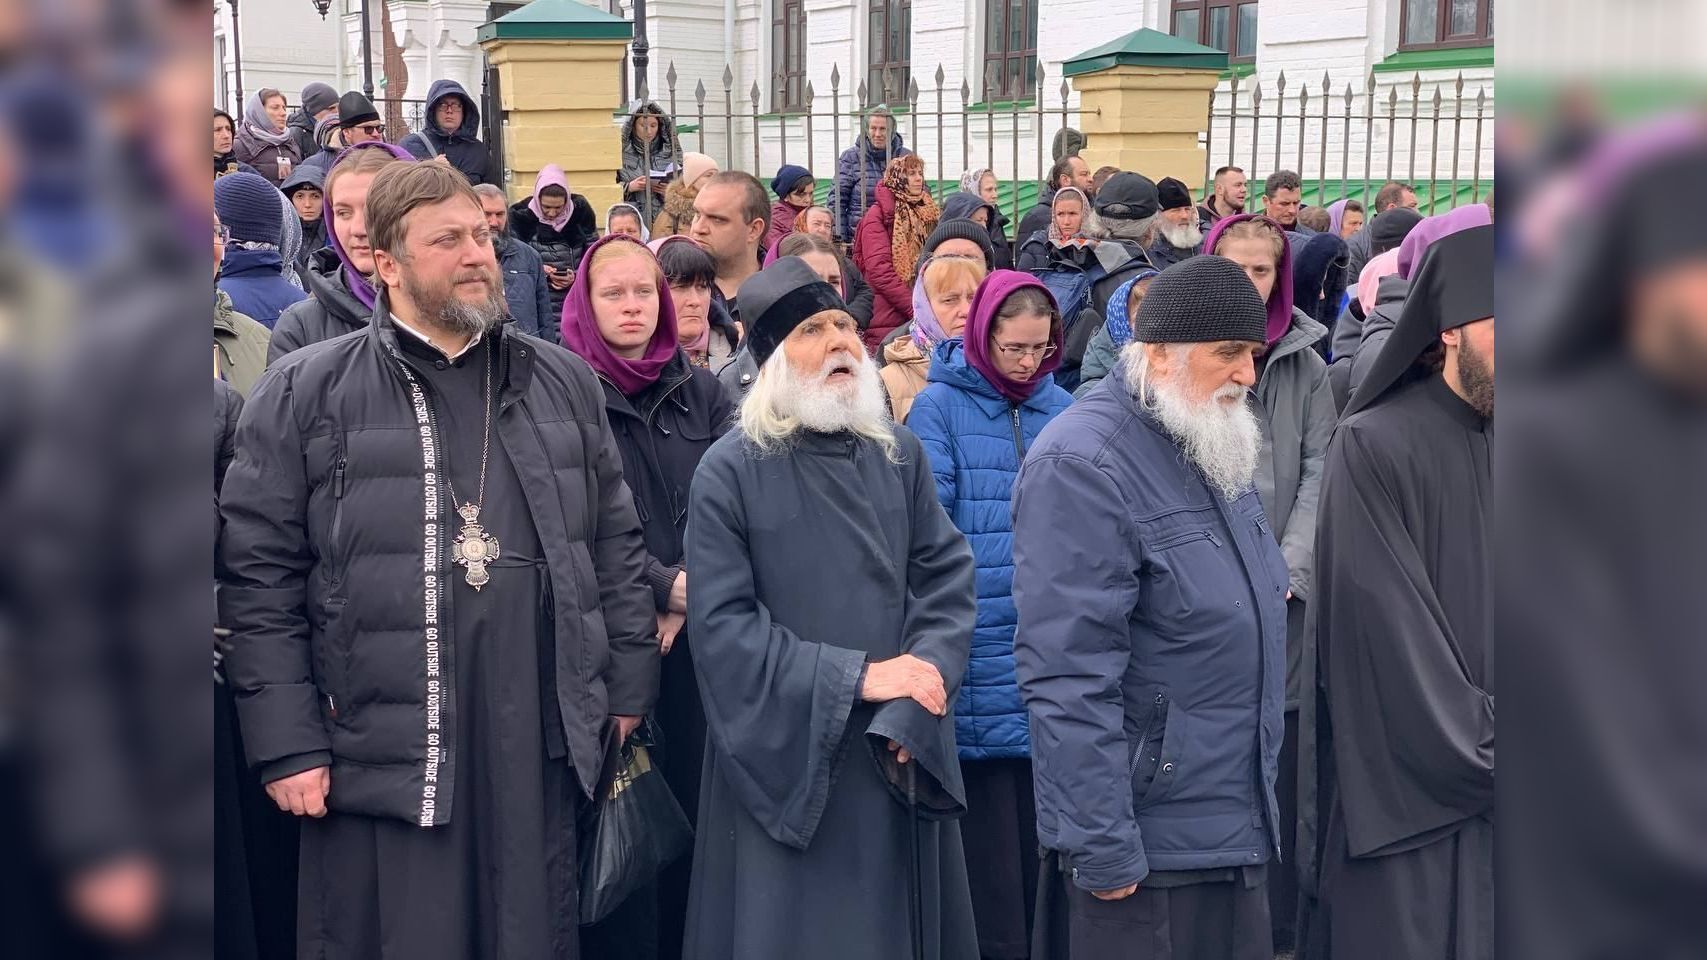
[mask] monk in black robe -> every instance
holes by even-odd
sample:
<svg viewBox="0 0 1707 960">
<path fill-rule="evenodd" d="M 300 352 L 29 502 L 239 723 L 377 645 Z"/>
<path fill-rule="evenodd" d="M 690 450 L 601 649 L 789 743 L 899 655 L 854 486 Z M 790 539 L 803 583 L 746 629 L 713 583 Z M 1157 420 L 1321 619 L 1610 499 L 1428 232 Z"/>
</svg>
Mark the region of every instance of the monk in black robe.
<svg viewBox="0 0 1707 960">
<path fill-rule="evenodd" d="M 789 256 L 744 282 L 739 294 L 760 373 L 742 408 L 741 425 L 710 448 L 693 479 L 686 545 L 688 568 L 699 571 L 689 586 L 688 623 L 709 732 L 683 955 L 692 960 L 977 960 L 978 950 L 958 823 L 966 804 L 949 711 L 968 657 L 975 610 L 972 553 L 935 498 L 934 480 L 916 437 L 889 422 L 876 372 L 838 295 L 797 258 Z"/>
<path fill-rule="evenodd" d="M 1337 960 L 1482 960 L 1493 956 L 1494 687 L 1491 570 L 1491 446 L 1493 399 L 1493 227 L 1479 227 L 1438 240 L 1422 262 L 1400 321 L 1374 369 L 1355 395 L 1329 449 L 1318 532 L 1317 638 L 1325 716 L 1321 761 L 1328 766 L 1328 810 L 1321 854 L 1320 912 L 1313 920 L 1308 955 Z"/>
</svg>

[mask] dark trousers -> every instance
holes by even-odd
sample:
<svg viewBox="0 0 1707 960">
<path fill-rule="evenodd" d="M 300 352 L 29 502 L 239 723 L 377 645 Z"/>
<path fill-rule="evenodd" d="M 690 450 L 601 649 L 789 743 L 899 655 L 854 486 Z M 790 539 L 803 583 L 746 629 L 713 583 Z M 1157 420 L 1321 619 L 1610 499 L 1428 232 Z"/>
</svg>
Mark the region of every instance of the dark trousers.
<svg viewBox="0 0 1707 960">
<path fill-rule="evenodd" d="M 1278 762 L 1279 767 L 1275 790 L 1280 819 L 1279 829 L 1282 858 L 1269 873 L 1268 888 L 1274 947 L 1277 952 L 1296 949 L 1300 891 L 1298 877 L 1296 847 L 1298 815 L 1298 758 L 1299 712 L 1295 710 L 1285 711 L 1284 735 Z"/>
<path fill-rule="evenodd" d="M 1257 878 L 1253 883 L 1243 880 L 1198 883 L 1174 887 L 1140 886 L 1134 894 L 1120 901 L 1103 901 L 1077 888 L 1070 877 L 1061 871 L 1057 855 L 1050 853 L 1041 866 L 1033 960 L 1273 960 L 1266 877 L 1261 869 L 1244 872 Z"/>
</svg>

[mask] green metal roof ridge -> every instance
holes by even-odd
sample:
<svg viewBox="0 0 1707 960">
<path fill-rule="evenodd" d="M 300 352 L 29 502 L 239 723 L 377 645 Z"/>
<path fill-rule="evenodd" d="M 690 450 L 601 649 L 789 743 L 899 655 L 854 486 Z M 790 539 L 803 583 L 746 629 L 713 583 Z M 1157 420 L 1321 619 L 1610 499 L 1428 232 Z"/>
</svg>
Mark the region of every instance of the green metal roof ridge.
<svg viewBox="0 0 1707 960">
<path fill-rule="evenodd" d="M 630 21 L 573 0 L 533 0 L 526 6 L 480 26 L 477 32 L 477 40 L 506 39 L 548 39 L 631 40 L 634 28 Z"/>
<path fill-rule="evenodd" d="M 1373 66 L 1374 72 L 1391 72 L 1488 67 L 1495 67 L 1495 48 L 1492 44 L 1485 46 L 1395 52 Z"/>
<path fill-rule="evenodd" d="M 1228 70 L 1228 55 L 1224 52 L 1148 28 L 1142 28 L 1063 61 L 1063 73 L 1069 77 L 1123 65 L 1151 66 L 1172 68 Z"/>
</svg>

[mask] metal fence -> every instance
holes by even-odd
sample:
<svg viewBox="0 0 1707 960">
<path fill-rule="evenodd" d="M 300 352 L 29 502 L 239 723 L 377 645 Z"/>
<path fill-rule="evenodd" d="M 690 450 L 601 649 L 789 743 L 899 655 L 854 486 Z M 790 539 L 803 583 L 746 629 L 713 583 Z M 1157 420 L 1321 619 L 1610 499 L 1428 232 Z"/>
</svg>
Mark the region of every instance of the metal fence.
<svg viewBox="0 0 1707 960">
<path fill-rule="evenodd" d="M 712 153 L 724 169 L 745 170 L 765 180 L 783 163 L 804 165 L 822 185 L 833 180 L 838 155 L 862 133 L 865 115 L 880 104 L 888 107 L 908 149 L 926 161 L 928 182 L 957 183 L 962 171 L 981 166 L 996 170 L 1000 183 L 998 202 L 1016 223 L 1037 192 L 1032 186 L 1051 161 L 1048 144 L 1060 129 L 1077 125 L 1082 110 L 1070 101 L 1071 87 L 1062 76 L 1053 98 L 1046 96 L 1046 80 L 1040 63 L 1033 99 L 976 104 L 968 81 L 951 90 L 941 64 L 934 71 L 934 89 L 920 89 L 915 71 L 902 88 L 894 71 L 884 74 L 882 89 L 873 90 L 863 79 L 851 90 L 843 88 L 839 64 L 830 66 L 828 96 L 821 94 L 809 79 L 803 87 L 801 109 L 761 113 L 761 88 L 756 81 L 743 93 L 736 92 L 734 70 L 726 65 L 715 93 L 700 79 L 687 91 L 672 61 L 665 74 L 666 88 L 656 102 L 676 121 L 681 148 Z M 825 199 L 837 221 L 842 221 L 841 199 L 832 188 Z M 870 177 L 881 176 L 881 170 L 862 167 L 858 189 L 863 197 Z M 646 84 L 637 87 L 638 100 L 654 99 Z M 616 116 L 626 123 L 632 103 Z M 892 157 L 884 144 L 884 167 Z"/>
<path fill-rule="evenodd" d="M 1398 178 L 1417 188 L 1424 212 L 1438 212 L 1482 198 L 1484 172 L 1492 186 L 1493 120 L 1488 86 L 1467 89 L 1462 72 L 1449 81 L 1425 81 L 1420 73 L 1389 80 L 1383 91 L 1378 74 L 1370 72 L 1360 92 L 1350 83 L 1337 90 L 1327 72 L 1313 90 L 1308 81 L 1291 88 L 1283 71 L 1270 86 L 1233 76 L 1228 90 L 1213 95 L 1206 145 L 1205 190 L 1210 190 L 1214 170 L 1225 165 L 1240 166 L 1254 183 L 1278 170 L 1291 169 L 1305 181 L 1304 202 L 1320 205 L 1345 196 L 1369 201 L 1384 182 Z"/>
</svg>

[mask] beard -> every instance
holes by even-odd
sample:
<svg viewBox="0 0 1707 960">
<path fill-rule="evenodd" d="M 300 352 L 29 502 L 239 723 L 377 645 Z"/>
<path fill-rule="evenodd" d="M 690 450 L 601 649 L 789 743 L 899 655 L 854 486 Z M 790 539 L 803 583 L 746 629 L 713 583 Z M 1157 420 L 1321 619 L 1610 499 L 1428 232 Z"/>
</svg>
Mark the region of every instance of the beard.
<svg viewBox="0 0 1707 960">
<path fill-rule="evenodd" d="M 776 404 L 778 414 L 797 420 L 806 429 L 821 433 L 853 432 L 869 436 L 890 431 L 887 406 L 875 364 L 868 356 L 838 351 L 830 355 L 819 369 L 809 374 L 800 374 L 782 357 Z M 827 379 L 836 371 L 848 371 L 854 375 L 852 380 L 832 383 Z"/>
<path fill-rule="evenodd" d="M 1209 399 L 1200 401 L 1188 397 L 1176 378 L 1159 379 L 1151 377 L 1147 383 L 1142 373 L 1143 349 L 1134 343 L 1123 356 L 1129 382 L 1144 390 L 1143 402 L 1209 484 L 1230 503 L 1252 487 L 1259 459 L 1261 436 L 1257 417 L 1245 400 L 1249 390 L 1232 383 L 1222 386 Z"/>
<path fill-rule="evenodd" d="M 425 320 L 454 335 L 475 338 L 481 337 L 502 323 L 508 314 L 507 304 L 492 272 L 482 270 L 460 273 L 441 283 L 432 283 L 405 266 L 402 278 L 404 291 L 415 304 L 420 316 Z M 485 281 L 487 295 L 479 301 L 471 302 L 456 296 L 456 286 L 460 281 L 480 279 Z"/>
<path fill-rule="evenodd" d="M 1158 224 L 1158 229 L 1162 237 L 1170 246 L 1181 249 L 1189 249 L 1196 248 L 1203 240 L 1203 234 L 1194 221 L 1189 221 L 1183 224 L 1175 224 L 1165 221 Z"/>
<path fill-rule="evenodd" d="M 1471 345 L 1469 338 L 1465 337 L 1461 342 L 1458 360 L 1458 370 L 1460 385 L 1469 404 L 1483 417 L 1491 419 L 1494 412 L 1495 389 L 1494 372 L 1486 358 Z"/>
</svg>

